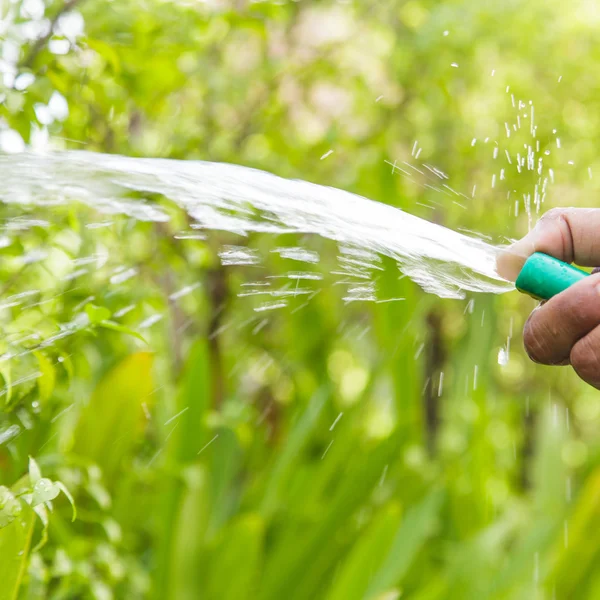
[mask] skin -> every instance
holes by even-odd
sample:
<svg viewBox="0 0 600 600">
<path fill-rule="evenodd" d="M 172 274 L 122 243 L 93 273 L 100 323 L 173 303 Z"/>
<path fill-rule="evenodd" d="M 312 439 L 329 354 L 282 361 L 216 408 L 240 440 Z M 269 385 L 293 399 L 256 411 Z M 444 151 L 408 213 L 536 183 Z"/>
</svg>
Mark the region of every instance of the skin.
<svg viewBox="0 0 600 600">
<path fill-rule="evenodd" d="M 571 365 L 580 378 L 600 390 L 600 272 L 591 275 L 534 309 L 525 325 L 523 335 L 525 348 L 530 358 L 535 362 L 548 365 Z M 546 213 L 529 234 L 508 248 L 498 260 L 498 273 L 505 278 L 514 281 L 527 257 L 537 251 L 545 253 L 569 263 L 573 262 L 580 266 L 595 267 L 600 264 L 600 209 L 586 209 L 567 208 L 552 210 Z"/>
</svg>

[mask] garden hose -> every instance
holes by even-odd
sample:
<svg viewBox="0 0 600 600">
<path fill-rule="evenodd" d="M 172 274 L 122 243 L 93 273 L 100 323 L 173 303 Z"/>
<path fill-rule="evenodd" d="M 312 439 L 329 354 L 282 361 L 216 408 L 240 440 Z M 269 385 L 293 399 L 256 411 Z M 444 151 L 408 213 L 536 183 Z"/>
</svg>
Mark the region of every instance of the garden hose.
<svg viewBox="0 0 600 600">
<path fill-rule="evenodd" d="M 590 274 L 569 264 L 543 253 L 536 252 L 527 259 L 516 280 L 515 285 L 518 290 L 538 300 L 548 300 Z"/>
</svg>

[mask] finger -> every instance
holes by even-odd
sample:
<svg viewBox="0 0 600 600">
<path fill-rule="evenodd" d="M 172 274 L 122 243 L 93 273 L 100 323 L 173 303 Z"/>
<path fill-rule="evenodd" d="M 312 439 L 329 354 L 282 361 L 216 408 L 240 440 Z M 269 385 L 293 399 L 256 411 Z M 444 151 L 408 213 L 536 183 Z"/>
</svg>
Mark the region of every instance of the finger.
<svg viewBox="0 0 600 600">
<path fill-rule="evenodd" d="M 551 299 L 532 312 L 524 328 L 523 337 L 526 350 L 531 359 L 538 363 L 555 365 L 568 363 L 573 346 L 600 323 L 600 273 L 585 278 Z"/>
<path fill-rule="evenodd" d="M 574 369 L 581 378 L 589 384 L 600 389 L 600 326 L 597 326 L 581 339 L 575 343 L 570 354 L 570 361 Z"/>
<path fill-rule="evenodd" d="M 514 281 L 518 275 L 526 259 L 535 252 L 543 252 L 569 263 L 574 262 L 581 266 L 592 266 L 600 263 L 600 237 L 598 233 L 600 229 L 600 209 L 565 208 L 551 210 L 544 214 L 532 231 L 528 233 L 525 237 L 509 247 L 498 257 L 497 272 L 506 279 Z"/>
</svg>

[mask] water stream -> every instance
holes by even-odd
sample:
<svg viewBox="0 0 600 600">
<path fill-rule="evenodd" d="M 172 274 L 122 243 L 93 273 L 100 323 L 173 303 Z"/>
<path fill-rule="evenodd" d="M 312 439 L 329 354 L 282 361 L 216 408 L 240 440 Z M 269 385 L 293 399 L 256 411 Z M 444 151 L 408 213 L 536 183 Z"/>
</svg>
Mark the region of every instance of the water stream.
<svg viewBox="0 0 600 600">
<path fill-rule="evenodd" d="M 136 158 L 79 151 L 0 155 L 0 201 L 11 204 L 45 207 L 82 203 L 102 213 L 127 215 L 141 221 L 168 221 L 170 215 L 156 198 L 165 198 L 189 214 L 190 228 L 201 236 L 203 230 L 219 230 L 245 235 L 252 232 L 315 234 L 339 243 L 359 269 L 373 265 L 382 254 L 398 262 L 399 269 L 428 292 L 444 297 L 463 298 L 466 291 L 501 293 L 515 288 L 498 276 L 495 267 L 498 248 L 485 242 L 416 217 L 396 208 L 341 190 L 301 181 L 284 179 L 269 173 L 236 165 L 194 161 Z M 236 246 L 223 249 L 220 255 L 223 264 L 243 264 L 253 261 L 252 251 Z M 280 253 L 292 253 L 297 260 L 315 263 L 314 253 L 300 248 L 283 248 Z M 371 288 L 363 286 L 355 299 L 375 299 Z"/>
</svg>

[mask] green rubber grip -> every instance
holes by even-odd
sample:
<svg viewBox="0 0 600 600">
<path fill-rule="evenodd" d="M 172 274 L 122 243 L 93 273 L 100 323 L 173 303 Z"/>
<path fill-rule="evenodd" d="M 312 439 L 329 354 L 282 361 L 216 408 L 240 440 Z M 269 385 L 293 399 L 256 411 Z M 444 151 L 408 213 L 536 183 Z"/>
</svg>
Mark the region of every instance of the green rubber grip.
<svg viewBox="0 0 600 600">
<path fill-rule="evenodd" d="M 515 283 L 517 289 L 539 300 L 547 300 L 565 290 L 573 284 L 589 275 L 589 273 L 543 253 L 537 252 L 527 259 Z"/>
</svg>

